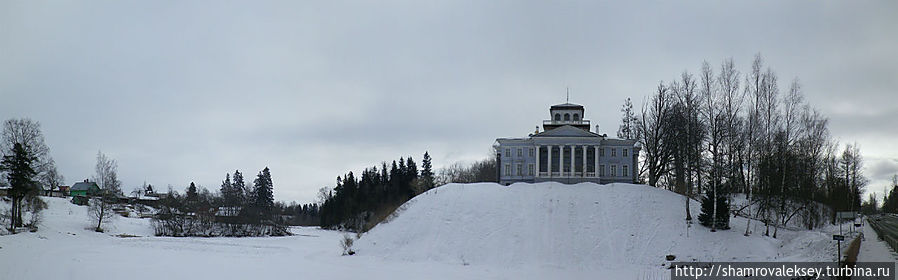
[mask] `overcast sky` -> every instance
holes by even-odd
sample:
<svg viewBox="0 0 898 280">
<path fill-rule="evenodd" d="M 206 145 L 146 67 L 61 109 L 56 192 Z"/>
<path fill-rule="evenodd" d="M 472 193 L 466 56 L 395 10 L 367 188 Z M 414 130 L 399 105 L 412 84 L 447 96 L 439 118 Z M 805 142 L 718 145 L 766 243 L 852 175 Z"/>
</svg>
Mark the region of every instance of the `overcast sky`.
<svg viewBox="0 0 898 280">
<path fill-rule="evenodd" d="M 96 1 L 0 1 L 0 119 L 27 117 L 40 122 L 51 152 L 68 184 L 91 177 L 98 149 L 116 160 L 126 190 L 145 182 L 182 191 L 192 181 L 215 191 L 226 173 L 239 169 L 251 178 L 267 165 L 272 171 L 275 199 L 310 202 L 320 186 L 332 186 L 338 175 L 406 155 L 418 160 L 429 150 L 437 167 L 486 157 L 495 138 L 527 136 L 548 114 L 548 106 L 564 102 L 566 86 L 571 89 L 571 102 L 586 105 L 586 115 L 606 133 L 615 134 L 621 102 L 631 96 L 638 107 L 660 80 L 673 80 L 685 69 L 696 73 L 704 59 L 714 65 L 731 56 L 743 74 L 749 70 L 753 55 L 760 52 L 780 77 L 782 91 L 796 77 L 800 79 L 807 100 L 830 118 L 831 133 L 843 143 L 858 142 L 865 158 L 871 190 L 882 191 L 892 174 L 898 173 L 898 32 L 898 1 L 718 1 L 675 3 L 540 1 Z"/>
</svg>

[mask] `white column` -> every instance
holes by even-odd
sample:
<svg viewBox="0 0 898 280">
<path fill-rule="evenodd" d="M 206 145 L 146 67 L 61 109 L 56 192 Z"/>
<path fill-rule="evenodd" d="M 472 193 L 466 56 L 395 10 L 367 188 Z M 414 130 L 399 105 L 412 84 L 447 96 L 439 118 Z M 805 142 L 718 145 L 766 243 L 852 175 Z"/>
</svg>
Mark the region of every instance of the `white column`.
<svg viewBox="0 0 898 280">
<path fill-rule="evenodd" d="M 570 148 L 571 152 L 570 153 L 570 177 L 573 177 L 575 170 L 575 162 L 574 157 L 575 157 L 574 153 L 575 149 L 573 145 L 571 145 Z"/>
<path fill-rule="evenodd" d="M 540 169 L 540 145 L 536 145 L 536 152 L 535 156 L 536 162 L 535 164 L 536 168 L 534 176 L 535 178 L 539 177 Z"/>
<path fill-rule="evenodd" d="M 585 145 L 581 147 L 582 155 L 583 160 L 582 161 L 583 164 L 581 172 L 581 176 L 584 177 L 586 176 L 587 168 L 588 167 L 587 160 L 587 148 Z"/>
<path fill-rule="evenodd" d="M 547 148 L 548 149 L 547 164 L 548 177 L 552 177 L 552 153 L 553 147 L 552 145 L 548 145 Z"/>
<path fill-rule="evenodd" d="M 595 177 L 599 177 L 599 146 L 594 146 L 594 154 L 595 152 L 594 158 L 595 162 L 594 169 L 594 175 Z"/>
</svg>

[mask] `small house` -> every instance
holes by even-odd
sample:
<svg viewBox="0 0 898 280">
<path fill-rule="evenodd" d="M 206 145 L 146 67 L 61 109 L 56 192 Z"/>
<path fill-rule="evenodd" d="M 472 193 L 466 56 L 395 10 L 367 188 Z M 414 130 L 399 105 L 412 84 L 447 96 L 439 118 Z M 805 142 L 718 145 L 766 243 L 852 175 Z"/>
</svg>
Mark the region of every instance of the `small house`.
<svg viewBox="0 0 898 280">
<path fill-rule="evenodd" d="M 82 181 L 84 182 L 79 182 L 73 185 L 69 190 L 69 195 L 73 197 L 80 196 L 91 196 L 96 195 L 100 193 L 100 189 L 96 182 L 90 182 L 87 180 Z"/>
</svg>

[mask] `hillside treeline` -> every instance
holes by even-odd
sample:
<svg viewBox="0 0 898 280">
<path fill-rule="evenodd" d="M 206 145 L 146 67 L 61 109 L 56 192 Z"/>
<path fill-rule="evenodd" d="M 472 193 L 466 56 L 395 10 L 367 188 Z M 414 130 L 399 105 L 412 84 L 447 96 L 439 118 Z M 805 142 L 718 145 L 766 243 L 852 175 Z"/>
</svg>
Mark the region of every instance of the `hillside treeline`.
<svg viewBox="0 0 898 280">
<path fill-rule="evenodd" d="M 152 221 L 156 235 L 165 236 L 254 236 L 287 235 L 287 225 L 317 225 L 318 206 L 314 204 L 299 205 L 295 203 L 288 205 L 282 202 L 274 202 L 273 187 L 270 171 L 266 166 L 256 177 L 249 186 L 245 181 L 243 175 L 239 170 L 227 175 L 220 188 L 220 192 L 213 193 L 192 183 L 187 188 L 183 195 L 171 189 L 162 198 L 156 206 L 160 209 Z M 154 193 L 152 185 L 145 185 L 141 195 Z"/>
<path fill-rule="evenodd" d="M 423 158 L 421 171 L 419 173 L 417 164 L 411 157 L 396 159 L 389 166 L 385 161 L 378 167 L 365 168 L 358 176 L 351 171 L 341 177 L 337 177 L 336 185 L 332 190 L 322 189 L 320 195 L 323 202 L 320 207 L 320 224 L 322 228 L 341 229 L 356 231 L 366 231 L 375 224 L 384 219 L 401 205 L 416 195 L 431 189 L 435 186 L 435 179 L 429 154 L 425 153 Z"/>
<path fill-rule="evenodd" d="M 828 119 L 806 101 L 800 82 L 796 78 L 784 86 L 773 69 L 764 65 L 761 56 L 757 54 L 749 70 L 743 73 L 737 69 L 732 59 L 726 60 L 715 68 L 705 61 L 696 75 L 685 70 L 676 80 L 659 83 L 639 112 L 635 111 L 628 98 L 622 109 L 623 117 L 618 136 L 622 138 L 637 139 L 642 147 L 640 178 L 647 184 L 668 189 L 702 201 L 702 212 L 698 216 L 699 222 L 713 230 L 729 228 L 729 215 L 742 215 L 761 221 L 766 225 L 763 234 L 776 235 L 778 228 L 798 225 L 810 229 L 835 221 L 835 212 L 860 210 L 861 194 L 867 181 L 862 173 L 862 160 L 858 145 L 841 145 L 829 135 Z M 750 203 L 734 203 L 734 194 L 744 194 Z M 685 217 L 691 221 L 693 216 L 688 207 L 690 201 L 686 199 Z"/>
</svg>

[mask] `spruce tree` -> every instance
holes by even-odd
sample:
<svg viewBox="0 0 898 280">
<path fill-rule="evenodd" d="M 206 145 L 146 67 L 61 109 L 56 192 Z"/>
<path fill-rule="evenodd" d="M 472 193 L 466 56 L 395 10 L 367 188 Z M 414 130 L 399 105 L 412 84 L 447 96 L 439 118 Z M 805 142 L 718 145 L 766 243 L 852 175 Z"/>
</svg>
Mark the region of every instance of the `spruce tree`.
<svg viewBox="0 0 898 280">
<path fill-rule="evenodd" d="M 188 201 L 196 201 L 198 198 L 198 194 L 197 189 L 194 182 L 191 182 L 189 186 L 186 191 L 186 197 Z"/>
<path fill-rule="evenodd" d="M 424 191 L 431 189 L 435 187 L 434 176 L 432 169 L 432 160 L 428 152 L 425 152 L 422 162 L 422 169 L 420 179 L 423 181 Z"/>
<path fill-rule="evenodd" d="M 236 206 L 236 197 L 234 192 L 234 188 L 230 177 L 230 173 L 226 173 L 226 179 L 222 183 L 220 189 L 221 194 L 222 198 L 222 206 L 226 207 L 226 215 L 235 215 L 233 206 Z"/>
<path fill-rule="evenodd" d="M 701 211 L 698 217 L 699 223 L 703 226 L 711 228 L 713 220 L 712 218 L 714 209 L 713 210 L 712 196 L 712 192 L 707 190 L 702 197 L 701 206 Z"/>
<path fill-rule="evenodd" d="M 259 173 L 254 181 L 253 205 L 260 218 L 265 219 L 272 217 L 274 204 L 272 188 L 272 182 L 269 168 L 267 167 Z"/>
<path fill-rule="evenodd" d="M 238 171 L 240 170 L 235 170 L 233 177 L 233 181 L 232 188 L 235 201 L 236 202 L 234 206 L 244 206 L 249 204 L 247 192 L 245 183 L 243 175 Z"/>
<path fill-rule="evenodd" d="M 20 143 L 15 143 L 11 155 L 4 156 L 2 162 L 0 162 L 0 171 L 6 171 L 8 182 L 11 188 L 8 194 L 12 200 L 12 211 L 10 229 L 17 227 L 22 225 L 21 213 L 23 200 L 26 196 L 36 194 L 38 188 L 37 183 L 33 178 L 38 174 L 32 167 L 32 163 L 38 159 L 36 157 L 29 155 L 26 147 Z"/>
<path fill-rule="evenodd" d="M 412 157 L 408 157 L 406 161 L 406 168 L 404 173 L 406 178 L 405 177 L 405 182 L 403 186 L 405 190 L 406 199 L 410 199 L 416 195 L 416 193 L 414 185 L 417 180 L 418 176 L 418 172 L 416 164 L 413 160 Z"/>
<path fill-rule="evenodd" d="M 701 205 L 701 212 L 698 218 L 700 224 L 713 230 L 723 230 L 730 229 L 729 222 L 729 206 L 726 195 L 721 192 L 714 192 L 713 190 L 708 190 L 702 198 Z M 712 196 L 716 193 L 716 213 L 715 211 Z M 712 227 L 712 223 L 715 225 Z"/>
</svg>

